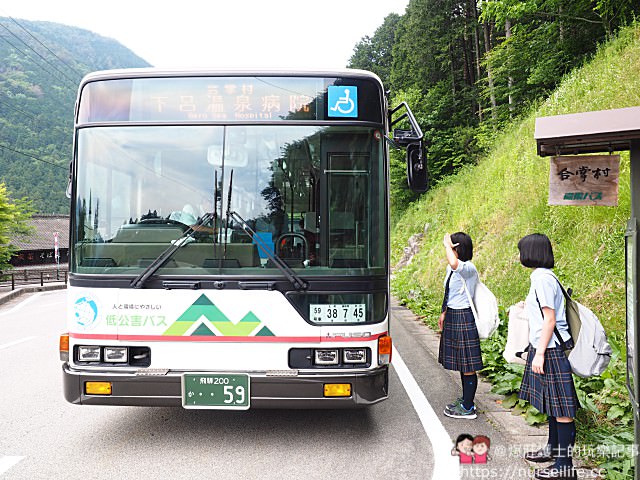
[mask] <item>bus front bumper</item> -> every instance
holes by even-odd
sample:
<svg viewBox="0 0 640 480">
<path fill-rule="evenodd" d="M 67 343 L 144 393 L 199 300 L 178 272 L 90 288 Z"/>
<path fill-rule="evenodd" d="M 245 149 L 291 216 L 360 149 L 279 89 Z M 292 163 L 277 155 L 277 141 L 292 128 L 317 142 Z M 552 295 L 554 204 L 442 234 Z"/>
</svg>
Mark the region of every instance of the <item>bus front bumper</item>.
<svg viewBox="0 0 640 480">
<path fill-rule="evenodd" d="M 323 374 L 302 374 L 295 376 L 284 376 L 250 373 L 251 391 L 251 408 L 354 408 L 372 405 L 386 399 L 388 395 L 388 365 L 366 372 Z M 181 380 L 183 372 L 174 372 L 170 371 L 165 374 L 144 376 L 133 373 L 110 372 L 90 372 L 73 368 L 67 362 L 62 365 L 64 396 L 67 401 L 74 404 L 91 405 L 166 406 L 182 406 Z M 352 387 L 350 397 L 324 397 L 324 385 L 333 383 L 350 383 Z M 113 392 L 109 395 L 86 395 L 85 390 L 85 382 L 111 382 Z"/>
</svg>

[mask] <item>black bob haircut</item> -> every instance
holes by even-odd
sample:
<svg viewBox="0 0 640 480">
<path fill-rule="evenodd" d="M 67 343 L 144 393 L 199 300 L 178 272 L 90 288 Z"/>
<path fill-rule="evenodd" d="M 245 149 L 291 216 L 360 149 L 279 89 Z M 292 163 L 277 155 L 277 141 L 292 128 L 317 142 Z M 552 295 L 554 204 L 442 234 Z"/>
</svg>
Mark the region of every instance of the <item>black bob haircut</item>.
<svg viewBox="0 0 640 480">
<path fill-rule="evenodd" d="M 551 243 L 548 237 L 543 234 L 531 234 L 524 237 L 519 241 L 518 246 L 520 254 L 520 261 L 523 266 L 531 268 L 546 268 L 550 269 L 554 267 L 554 256 Z"/>
<path fill-rule="evenodd" d="M 459 443 L 465 440 L 469 440 L 473 441 L 473 436 L 467 433 L 463 433 L 463 434 L 458 435 L 455 445 L 456 450 Z"/>
<path fill-rule="evenodd" d="M 456 232 L 451 235 L 451 240 L 452 244 L 458 244 L 454 249 L 458 255 L 458 259 L 462 261 L 470 261 L 473 256 L 473 246 L 471 237 L 467 234 L 463 232 Z"/>
</svg>

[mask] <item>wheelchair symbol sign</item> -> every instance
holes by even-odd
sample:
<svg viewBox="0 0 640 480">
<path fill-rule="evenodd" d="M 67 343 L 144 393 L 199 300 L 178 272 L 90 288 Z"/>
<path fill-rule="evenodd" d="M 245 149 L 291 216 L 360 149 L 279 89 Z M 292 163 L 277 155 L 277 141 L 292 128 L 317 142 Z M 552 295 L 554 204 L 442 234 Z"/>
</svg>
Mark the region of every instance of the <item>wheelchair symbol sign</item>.
<svg viewBox="0 0 640 480">
<path fill-rule="evenodd" d="M 358 114 L 358 105 L 357 86 L 328 86 L 328 117 L 336 117 L 357 118 Z"/>
</svg>

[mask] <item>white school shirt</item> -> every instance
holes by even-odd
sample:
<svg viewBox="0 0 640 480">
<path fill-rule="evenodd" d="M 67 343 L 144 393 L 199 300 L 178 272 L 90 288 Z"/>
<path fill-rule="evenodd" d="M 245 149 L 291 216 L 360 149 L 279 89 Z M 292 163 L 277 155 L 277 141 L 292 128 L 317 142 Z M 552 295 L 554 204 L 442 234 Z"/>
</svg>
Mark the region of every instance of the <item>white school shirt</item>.
<svg viewBox="0 0 640 480">
<path fill-rule="evenodd" d="M 470 294 L 473 299 L 478 279 L 478 273 L 476 268 L 470 260 L 465 262 L 459 260 L 457 269 L 453 270 L 448 264 L 444 284 L 446 288 L 446 281 L 450 273 L 454 272 L 449 283 L 449 293 L 447 301 L 447 307 L 453 309 L 463 309 L 471 307 L 469 301 L 464 289 L 463 277 L 465 281 Z"/>
<path fill-rule="evenodd" d="M 555 310 L 556 322 L 556 327 L 565 342 L 571 338 L 569 333 L 565 311 L 565 299 L 556 276 L 550 269 L 542 268 L 535 268 L 530 276 L 531 282 L 530 290 L 525 301 L 526 310 L 529 320 L 529 341 L 533 347 L 537 349 L 539 345 L 543 321 L 543 317 L 540 307 L 547 307 Z M 554 332 L 546 348 L 552 348 L 560 344 Z"/>
</svg>

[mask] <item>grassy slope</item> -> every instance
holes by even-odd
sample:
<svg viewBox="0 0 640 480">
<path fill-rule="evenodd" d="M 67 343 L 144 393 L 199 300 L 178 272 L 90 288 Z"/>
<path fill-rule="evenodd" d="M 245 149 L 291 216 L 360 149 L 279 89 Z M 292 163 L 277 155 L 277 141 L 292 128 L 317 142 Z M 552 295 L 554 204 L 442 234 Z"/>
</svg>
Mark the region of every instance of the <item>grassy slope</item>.
<svg viewBox="0 0 640 480">
<path fill-rule="evenodd" d="M 441 300 L 445 262 L 442 241 L 444 232 L 465 231 L 474 239 L 474 260 L 483 278 L 505 308 L 525 298 L 530 270 L 521 266 L 518 259 L 517 241 L 524 235 L 535 232 L 545 233 L 551 238 L 556 256 L 556 272 L 564 284 L 573 288 L 577 299 L 594 309 L 608 331 L 623 333 L 625 320 L 624 254 L 624 233 L 630 210 L 629 152 L 622 154 L 618 207 L 576 207 L 547 205 L 548 193 L 549 159 L 537 157 L 534 136 L 535 117 L 640 105 L 640 25 L 623 31 L 619 37 L 601 48 L 592 62 L 565 78 L 559 88 L 537 111 L 497 136 L 494 149 L 476 166 L 468 168 L 441 184 L 410 206 L 394 227 L 392 234 L 392 265 L 398 261 L 409 237 L 426 229 L 421 250 L 410 265 L 396 273 L 392 284 L 395 294 L 406 302 L 415 312 L 426 316 L 432 326 Z"/>
</svg>

